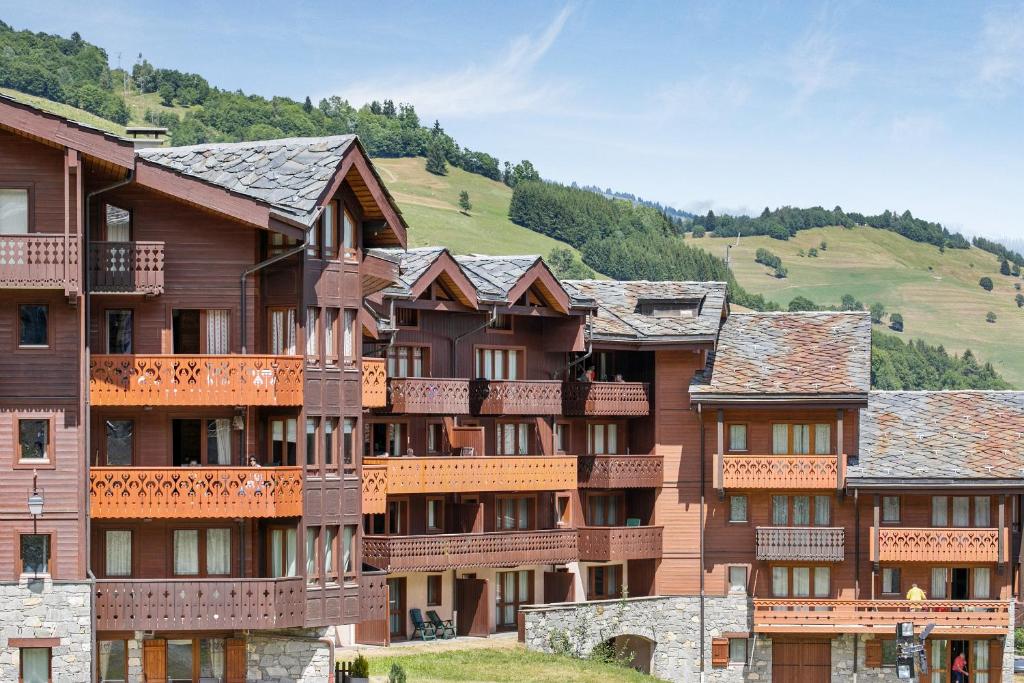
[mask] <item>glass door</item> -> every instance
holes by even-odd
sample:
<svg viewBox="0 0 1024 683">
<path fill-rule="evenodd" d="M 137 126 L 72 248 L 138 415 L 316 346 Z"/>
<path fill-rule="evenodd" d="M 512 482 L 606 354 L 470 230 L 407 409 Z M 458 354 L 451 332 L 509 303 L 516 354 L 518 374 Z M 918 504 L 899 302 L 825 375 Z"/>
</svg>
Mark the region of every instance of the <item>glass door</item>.
<svg viewBox="0 0 1024 683">
<path fill-rule="evenodd" d="M 389 632 L 392 639 L 402 639 L 406 637 L 405 598 L 405 592 L 406 582 L 404 578 L 388 579 L 389 599 Z"/>
<path fill-rule="evenodd" d="M 929 669 L 930 683 L 949 683 L 949 669 L 950 665 L 949 654 L 949 640 L 929 639 L 928 643 L 930 648 L 929 661 Z"/>
</svg>

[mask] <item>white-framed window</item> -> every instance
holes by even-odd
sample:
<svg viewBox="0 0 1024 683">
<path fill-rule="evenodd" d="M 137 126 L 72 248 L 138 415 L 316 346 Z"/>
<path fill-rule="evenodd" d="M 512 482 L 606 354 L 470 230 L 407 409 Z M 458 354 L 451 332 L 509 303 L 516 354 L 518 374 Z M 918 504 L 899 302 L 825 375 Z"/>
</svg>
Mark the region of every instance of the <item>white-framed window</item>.
<svg viewBox="0 0 1024 683">
<path fill-rule="evenodd" d="M 132 575 L 132 532 L 128 530 L 105 530 L 105 575 L 113 577 L 126 577 Z"/>
<path fill-rule="evenodd" d="M 728 567 L 729 591 L 745 592 L 747 585 L 747 567 L 740 565 L 732 565 Z"/>
<path fill-rule="evenodd" d="M 745 638 L 729 638 L 728 644 L 729 646 L 729 662 L 732 664 L 745 664 L 747 660 L 747 650 L 748 640 Z"/>
<path fill-rule="evenodd" d="M 747 451 L 747 424 L 731 424 L 729 427 L 729 433 L 728 450 L 732 452 L 743 452 Z"/>
<path fill-rule="evenodd" d="M 24 188 L 0 188 L 0 234 L 7 235 L 24 234 L 28 233 L 29 207 L 29 190 Z"/>
</svg>

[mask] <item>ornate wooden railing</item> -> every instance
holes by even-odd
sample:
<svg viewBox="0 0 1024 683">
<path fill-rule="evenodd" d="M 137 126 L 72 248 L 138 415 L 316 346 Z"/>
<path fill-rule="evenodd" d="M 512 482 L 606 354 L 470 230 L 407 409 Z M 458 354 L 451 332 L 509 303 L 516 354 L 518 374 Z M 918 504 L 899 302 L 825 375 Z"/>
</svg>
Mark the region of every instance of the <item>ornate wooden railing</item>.
<svg viewBox="0 0 1024 683">
<path fill-rule="evenodd" d="M 292 356 L 223 355 L 92 355 L 90 365 L 90 392 L 92 404 L 96 406 L 229 406 L 240 405 L 299 406 L 303 404 L 303 359 Z"/>
<path fill-rule="evenodd" d="M 479 379 L 470 381 L 470 411 L 475 414 L 484 415 L 559 415 L 562 410 L 562 382 L 555 380 L 485 380 Z"/>
<path fill-rule="evenodd" d="M 96 580 L 96 626 L 99 630 L 130 631 L 233 629 L 271 629 L 303 626 L 305 612 L 305 577 L 291 577 L 275 579 L 227 578 L 221 579 L 140 579 Z"/>
<path fill-rule="evenodd" d="M 17 235 L 0 235 L 0 288 L 37 288 L 62 289 L 68 294 L 80 292 L 79 257 L 78 236 L 74 235 L 33 233 Z"/>
<path fill-rule="evenodd" d="M 663 482 L 663 460 L 662 456 L 646 455 L 601 455 L 597 456 L 578 456 L 578 488 L 651 488 L 660 487 Z"/>
<path fill-rule="evenodd" d="M 303 509 L 302 469 L 298 467 L 188 467 L 166 468 L 136 467 L 93 467 L 90 471 L 91 517 L 99 519 L 156 518 L 172 519 L 193 518 L 240 518 L 301 516 Z"/>
<path fill-rule="evenodd" d="M 388 495 L 402 495 L 422 493 L 466 493 L 500 491 L 556 491 L 576 488 L 576 456 L 489 456 L 455 457 L 440 456 L 436 457 L 409 457 L 363 458 L 365 492 L 367 483 L 366 466 L 386 468 L 386 491 Z"/>
<path fill-rule="evenodd" d="M 469 388 L 469 379 L 424 378 L 390 378 L 388 382 L 390 413 L 423 414 L 464 415 L 470 413 Z"/>
<path fill-rule="evenodd" d="M 388 481 L 388 469 L 386 464 L 369 464 L 365 458 L 362 467 L 362 504 L 361 513 L 366 514 L 383 514 L 386 510 L 387 489 Z"/>
<path fill-rule="evenodd" d="M 663 528 L 659 526 L 641 526 L 637 527 L 579 527 L 579 559 L 583 561 L 621 561 L 647 559 L 660 559 L 662 555 L 662 536 Z"/>
<path fill-rule="evenodd" d="M 756 527 L 756 559 L 767 561 L 793 561 L 842 562 L 845 556 L 845 530 L 841 527 Z"/>
<path fill-rule="evenodd" d="M 724 489 L 784 489 L 789 490 L 812 489 L 837 489 L 843 487 L 846 455 L 746 455 L 724 454 L 721 461 L 721 479 Z"/>
<path fill-rule="evenodd" d="M 364 408 L 381 408 L 387 406 L 387 385 L 386 360 L 382 358 L 374 358 L 364 357 L 361 364 L 362 392 L 362 402 Z"/>
<path fill-rule="evenodd" d="M 961 633 L 1005 635 L 1010 626 L 1009 601 L 991 600 L 968 601 L 844 600 L 787 598 L 783 599 L 755 599 L 753 621 L 755 633 L 797 633 L 804 635 L 817 631 L 823 633 L 851 633 L 875 631 L 889 633 L 897 623 L 909 621 L 920 627 L 930 622 L 936 624 L 935 634 L 944 635 Z"/>
<path fill-rule="evenodd" d="M 641 382 L 586 382 L 568 381 L 563 383 L 563 411 L 565 415 L 578 416 L 643 416 L 650 414 L 650 384 Z"/>
<path fill-rule="evenodd" d="M 1000 534 L 997 528 L 914 528 L 906 527 L 890 528 L 882 527 L 872 534 L 871 545 L 871 559 L 875 562 L 981 562 L 992 563 L 1000 561 Z M 1002 556 L 1004 562 L 1007 555 L 1005 551 Z"/>
<path fill-rule="evenodd" d="M 514 566 L 528 564 L 557 564 L 578 560 L 577 533 L 575 529 L 554 530 L 402 536 L 365 536 L 363 540 L 363 560 L 370 565 L 388 571 L 437 571 L 465 567 Z"/>
<path fill-rule="evenodd" d="M 156 296 L 164 291 L 164 241 L 112 242 L 100 241 L 90 243 L 90 258 L 89 263 L 91 291 L 99 293 L 138 293 Z"/>
</svg>

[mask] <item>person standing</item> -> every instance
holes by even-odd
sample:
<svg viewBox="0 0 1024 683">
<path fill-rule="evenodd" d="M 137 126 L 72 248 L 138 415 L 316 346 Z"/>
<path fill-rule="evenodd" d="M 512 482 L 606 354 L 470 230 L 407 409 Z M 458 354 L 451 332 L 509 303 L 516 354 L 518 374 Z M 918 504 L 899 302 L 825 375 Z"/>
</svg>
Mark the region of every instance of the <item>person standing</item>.
<svg viewBox="0 0 1024 683">
<path fill-rule="evenodd" d="M 968 675 L 965 653 L 960 652 L 953 661 L 952 670 L 952 683 L 967 683 Z"/>
</svg>

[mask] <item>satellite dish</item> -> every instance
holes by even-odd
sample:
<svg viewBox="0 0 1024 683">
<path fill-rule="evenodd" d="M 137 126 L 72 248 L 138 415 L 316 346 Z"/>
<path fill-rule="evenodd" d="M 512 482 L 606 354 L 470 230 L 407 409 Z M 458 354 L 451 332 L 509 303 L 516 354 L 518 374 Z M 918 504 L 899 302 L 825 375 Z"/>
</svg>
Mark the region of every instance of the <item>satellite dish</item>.
<svg viewBox="0 0 1024 683">
<path fill-rule="evenodd" d="M 931 623 L 928 623 L 922 630 L 919 637 L 921 641 L 924 641 L 929 635 L 935 627 L 935 622 Z"/>
</svg>

